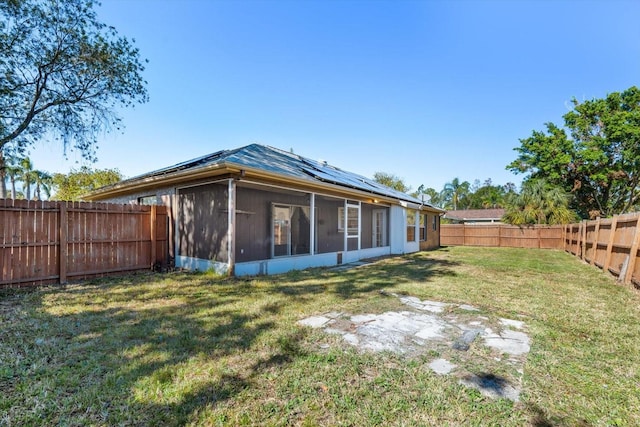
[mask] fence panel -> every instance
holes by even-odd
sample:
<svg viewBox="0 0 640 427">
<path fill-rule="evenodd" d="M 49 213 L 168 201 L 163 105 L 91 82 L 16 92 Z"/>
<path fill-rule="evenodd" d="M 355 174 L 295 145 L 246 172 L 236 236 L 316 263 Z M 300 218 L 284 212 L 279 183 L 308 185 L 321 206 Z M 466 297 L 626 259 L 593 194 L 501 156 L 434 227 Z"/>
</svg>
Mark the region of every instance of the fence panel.
<svg viewBox="0 0 640 427">
<path fill-rule="evenodd" d="M 113 204 L 77 202 L 46 202 L 0 199 L 0 286 L 63 283 L 70 279 L 81 279 L 115 273 L 147 269 L 168 263 L 168 245 L 167 208 L 162 206 L 119 205 Z"/>
<path fill-rule="evenodd" d="M 539 240 L 539 248 L 544 249 L 564 249 L 564 240 L 563 236 L 564 232 L 564 225 L 553 225 L 551 226 L 534 226 L 537 228 Z"/>
<path fill-rule="evenodd" d="M 521 227 L 502 224 L 476 224 L 472 225 L 458 224 L 441 224 L 441 246 L 454 246 L 458 245 L 473 246 L 510 247 L 531 248 L 564 249 L 563 235 L 564 226 L 539 226 Z"/>
<path fill-rule="evenodd" d="M 599 222 L 598 231 L 595 237 L 595 253 L 591 261 L 592 265 L 595 265 L 603 269 L 607 256 L 607 250 L 609 241 L 612 236 L 611 229 L 612 231 L 612 219 L 600 219 Z"/>
</svg>

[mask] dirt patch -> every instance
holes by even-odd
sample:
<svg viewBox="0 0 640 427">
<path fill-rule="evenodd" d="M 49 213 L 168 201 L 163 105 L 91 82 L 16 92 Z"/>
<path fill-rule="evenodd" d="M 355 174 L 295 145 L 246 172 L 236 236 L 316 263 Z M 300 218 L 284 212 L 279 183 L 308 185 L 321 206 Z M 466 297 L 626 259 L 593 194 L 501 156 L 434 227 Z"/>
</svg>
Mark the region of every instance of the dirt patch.
<svg viewBox="0 0 640 427">
<path fill-rule="evenodd" d="M 530 340 L 525 323 L 518 320 L 491 317 L 478 308 L 465 304 L 461 305 L 420 299 L 387 292 L 382 293 L 388 296 L 399 299 L 407 308 L 401 311 L 391 311 L 380 314 L 363 314 L 353 315 L 341 312 L 331 312 L 300 319 L 299 324 L 315 328 L 322 328 L 325 332 L 342 335 L 344 341 L 363 351 L 383 352 L 387 351 L 410 357 L 421 357 L 426 359 L 425 366 L 440 375 L 455 375 L 461 384 L 478 389 L 484 395 L 495 398 L 503 398 L 519 401 L 524 363 L 530 348 Z"/>
</svg>

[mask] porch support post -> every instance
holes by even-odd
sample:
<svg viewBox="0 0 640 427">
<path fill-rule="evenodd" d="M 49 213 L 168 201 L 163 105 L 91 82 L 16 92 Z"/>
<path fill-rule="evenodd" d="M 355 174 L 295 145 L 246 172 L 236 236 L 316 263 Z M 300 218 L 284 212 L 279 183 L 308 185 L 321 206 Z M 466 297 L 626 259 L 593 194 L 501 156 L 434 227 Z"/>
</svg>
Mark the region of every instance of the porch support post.
<svg viewBox="0 0 640 427">
<path fill-rule="evenodd" d="M 358 251 L 361 250 L 361 241 L 362 228 L 361 219 L 362 219 L 361 208 L 362 204 L 359 200 L 358 205 L 358 246 L 357 244 Z"/>
<path fill-rule="evenodd" d="M 236 184 L 235 179 L 231 178 L 228 183 L 228 222 L 227 237 L 228 267 L 227 274 L 230 276 L 234 276 L 235 270 L 235 249 L 236 227 Z"/>
<path fill-rule="evenodd" d="M 315 255 L 315 236 L 316 232 L 315 227 L 315 193 L 310 193 L 310 255 Z"/>
<path fill-rule="evenodd" d="M 348 248 L 348 203 L 347 199 L 344 199 L 343 220 L 344 227 L 343 232 L 343 250 L 346 255 Z"/>
</svg>

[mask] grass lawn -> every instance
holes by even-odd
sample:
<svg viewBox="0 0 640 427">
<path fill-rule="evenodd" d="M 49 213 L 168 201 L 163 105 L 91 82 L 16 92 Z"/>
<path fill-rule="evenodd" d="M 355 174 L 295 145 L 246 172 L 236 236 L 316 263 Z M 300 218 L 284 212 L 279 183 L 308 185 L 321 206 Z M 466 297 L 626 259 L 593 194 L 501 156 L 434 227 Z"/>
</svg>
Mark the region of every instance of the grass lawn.
<svg viewBox="0 0 640 427">
<path fill-rule="evenodd" d="M 0 290 L 0 426 L 63 425 L 346 425 L 611 426 L 640 426 L 640 293 L 619 285 L 604 273 L 563 252 L 516 249 L 453 247 L 388 259 L 349 271 L 312 270 L 271 277 L 229 279 L 203 274 L 146 274 L 38 289 Z M 379 313 L 399 307 L 397 301 L 378 292 L 382 289 L 432 300 L 471 304 L 493 315 L 526 321 L 532 342 L 524 369 L 523 389 L 520 402 L 483 397 L 478 391 L 460 385 L 453 376 L 437 376 L 427 367 L 434 355 L 406 358 L 392 354 L 363 354 L 341 341 L 340 337 L 296 325 L 298 319 L 333 310 L 355 313 Z"/>
</svg>

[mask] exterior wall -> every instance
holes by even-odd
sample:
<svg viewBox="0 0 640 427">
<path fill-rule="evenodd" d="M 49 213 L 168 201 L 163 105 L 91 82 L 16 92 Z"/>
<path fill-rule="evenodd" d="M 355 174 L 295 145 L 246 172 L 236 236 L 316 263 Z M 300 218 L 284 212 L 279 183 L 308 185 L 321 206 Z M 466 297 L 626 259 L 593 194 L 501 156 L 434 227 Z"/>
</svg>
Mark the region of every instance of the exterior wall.
<svg viewBox="0 0 640 427">
<path fill-rule="evenodd" d="M 235 272 L 237 276 L 255 275 L 264 274 L 278 274 L 293 270 L 318 267 L 328 267 L 338 265 L 338 256 L 342 257 L 342 263 L 347 263 L 357 261 L 361 259 L 390 255 L 390 248 L 388 247 L 374 248 L 358 251 L 354 251 L 338 254 L 338 252 L 304 256 L 289 257 L 274 259 L 252 262 L 238 263 L 235 267 Z"/>
<path fill-rule="evenodd" d="M 134 193 L 124 196 L 111 199 L 108 200 L 109 203 L 130 204 L 138 204 L 140 199 L 146 197 L 155 196 L 158 205 L 167 205 L 167 201 L 175 194 L 175 187 L 164 187 L 152 190 L 141 192 Z"/>
<path fill-rule="evenodd" d="M 389 214 L 389 239 L 391 250 L 391 254 L 405 254 L 406 234 L 406 210 L 400 206 L 391 206 Z"/>
<path fill-rule="evenodd" d="M 219 262 L 196 258 L 184 256 L 177 256 L 175 259 L 175 263 L 176 267 L 194 271 L 214 271 L 219 274 L 225 274 L 228 270 L 228 264 Z"/>
<path fill-rule="evenodd" d="M 436 213 L 429 212 L 423 214 L 426 215 L 426 230 L 427 236 L 426 240 L 420 242 L 420 250 L 428 250 L 435 249 L 440 247 L 440 215 Z M 433 228 L 433 222 L 435 218 L 436 231 Z"/>
</svg>

